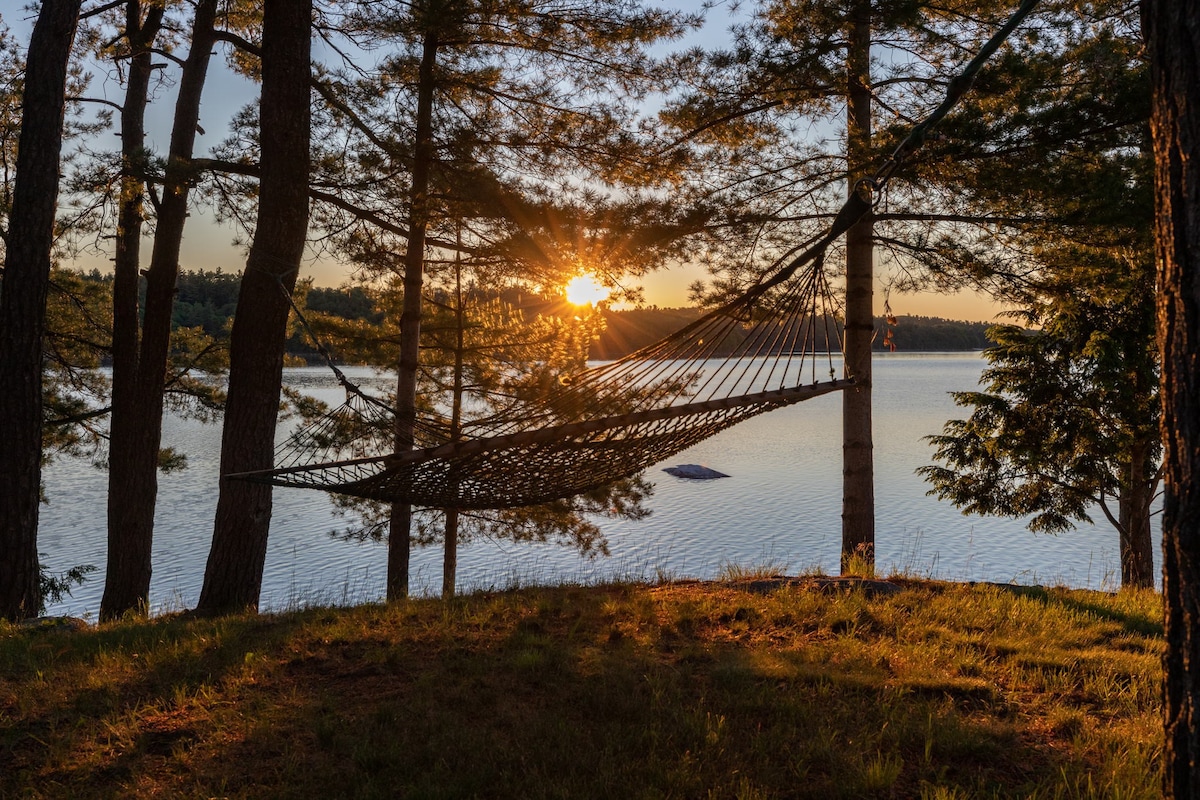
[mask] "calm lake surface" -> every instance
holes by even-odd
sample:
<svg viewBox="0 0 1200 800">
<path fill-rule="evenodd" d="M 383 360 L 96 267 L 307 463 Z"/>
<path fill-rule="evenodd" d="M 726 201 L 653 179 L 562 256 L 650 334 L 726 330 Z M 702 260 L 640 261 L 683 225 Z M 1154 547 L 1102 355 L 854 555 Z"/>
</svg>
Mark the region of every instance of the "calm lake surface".
<svg viewBox="0 0 1200 800">
<path fill-rule="evenodd" d="M 460 549 L 458 585 L 461 591 L 537 583 L 719 576 L 727 568 L 770 566 L 789 573 L 838 570 L 840 542 L 840 395 L 835 393 L 751 419 L 646 472 L 657 489 L 648 504 L 654 513 L 643 521 L 601 521 L 612 555 L 588 560 L 560 546 L 476 541 Z M 881 570 L 950 579 L 1054 584 L 1111 589 L 1119 584 L 1118 536 L 1107 524 L 1053 536 L 1028 532 L 1021 521 L 963 515 L 951 505 L 926 496 L 927 486 L 913 471 L 932 460 L 932 449 L 923 437 L 940 432 L 945 420 L 965 416 L 947 393 L 975 388 L 983 365 L 978 353 L 883 354 L 875 362 L 874 410 L 878 565 Z M 303 604 L 349 604 L 379 600 L 384 592 L 385 548 L 381 543 L 344 543 L 330 534 L 344 525 L 322 492 L 277 488 L 261 607 L 276 610 Z M 192 607 L 199 595 L 216 506 L 220 427 L 171 418 L 165 421 L 164 443 L 188 455 L 189 469 L 161 477 L 151 599 L 155 611 Z M 105 559 L 106 474 L 83 461 L 63 460 L 52 464 L 44 474 L 49 504 L 42 507 L 39 545 L 45 564 L 55 572 L 87 562 L 100 568 L 69 600 L 50 609 L 50 613 L 94 617 L 99 609 Z M 343 394 L 326 368 L 286 369 L 286 382 L 336 405 Z M 441 547 L 414 551 L 412 587 L 417 594 L 439 592 Z M 660 467 L 688 463 L 702 464 L 732 476 L 714 481 L 687 481 L 668 476 Z M 369 387 L 371 371 L 359 368 L 348 373 Z"/>
</svg>

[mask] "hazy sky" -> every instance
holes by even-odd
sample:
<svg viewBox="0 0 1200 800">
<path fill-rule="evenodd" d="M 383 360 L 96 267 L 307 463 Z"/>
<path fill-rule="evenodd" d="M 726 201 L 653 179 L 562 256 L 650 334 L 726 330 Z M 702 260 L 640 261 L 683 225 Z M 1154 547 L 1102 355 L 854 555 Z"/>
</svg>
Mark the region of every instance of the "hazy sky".
<svg viewBox="0 0 1200 800">
<path fill-rule="evenodd" d="M 231 118 L 258 91 L 249 82 L 228 70 L 220 57 L 213 61 L 201 111 L 201 126 L 204 132 L 197 139 L 197 153 L 205 153 L 227 135 Z M 239 271 L 244 263 L 245 251 L 234 245 L 236 230 L 216 224 L 209 214 L 198 212 L 189 217 L 181 257 L 181 268 L 188 270 L 210 270 Z M 970 293 L 945 295 L 923 294 L 891 295 L 892 312 L 975 320 L 992 320 L 999 310 L 988 298 Z M 702 270 L 684 267 L 652 274 L 640 280 L 648 303 L 667 307 L 685 305 L 688 284 L 704 275 Z M 173 105 L 174 87 L 166 86 L 158 89 L 159 102 L 151 103 L 148 113 L 149 146 L 156 152 L 166 153 Z M 27 43 L 33 17 L 24 8 L 26 0 L 0 0 L 0 15 L 22 47 Z M 710 13 L 705 29 L 695 36 L 696 43 L 720 45 L 734 19 L 725 3 L 719 3 Z M 348 270 L 339 264 L 308 259 L 303 274 L 313 277 L 317 285 L 337 285 L 349 278 Z M 98 70 L 90 93 L 118 103 L 123 93 L 115 77 Z M 80 267 L 108 269 L 110 265 L 108 253 L 82 255 L 76 262 Z M 690 9 L 696 4 L 681 0 L 665 0 L 664 5 Z M 882 313 L 883 293 L 876 292 L 876 313 Z M 145 247 L 142 254 L 148 260 L 149 248 Z"/>
</svg>

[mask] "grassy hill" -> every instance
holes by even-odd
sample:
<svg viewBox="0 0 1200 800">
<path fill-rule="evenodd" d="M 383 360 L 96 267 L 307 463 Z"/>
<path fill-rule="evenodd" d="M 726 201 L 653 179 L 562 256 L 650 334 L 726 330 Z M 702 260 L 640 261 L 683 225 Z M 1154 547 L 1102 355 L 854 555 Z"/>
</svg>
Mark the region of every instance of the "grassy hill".
<svg viewBox="0 0 1200 800">
<path fill-rule="evenodd" d="M 1159 792 L 1160 599 L 1157 595 L 904 582 L 890 595 L 836 585 L 764 581 L 532 589 L 399 604 L 205 620 L 169 617 L 78 631 L 25 631 L 0 623 L 0 791 L 4 797 L 772 798 L 1156 797 Z"/>
</svg>

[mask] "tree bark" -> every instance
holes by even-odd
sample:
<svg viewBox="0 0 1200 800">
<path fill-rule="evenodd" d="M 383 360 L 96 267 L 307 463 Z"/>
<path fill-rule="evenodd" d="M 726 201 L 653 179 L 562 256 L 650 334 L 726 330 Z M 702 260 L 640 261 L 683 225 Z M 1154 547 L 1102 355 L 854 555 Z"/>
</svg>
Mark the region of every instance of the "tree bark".
<svg viewBox="0 0 1200 800">
<path fill-rule="evenodd" d="M 1150 523 L 1152 502 L 1154 493 L 1151 477 L 1153 466 L 1148 455 L 1152 444 L 1141 440 L 1131 446 L 1120 489 L 1118 527 L 1120 541 L 1121 587 L 1140 588 L 1150 588 L 1154 587 L 1153 548 Z"/>
<path fill-rule="evenodd" d="M 120 131 L 122 151 L 121 188 L 115 243 L 112 324 L 112 387 L 109 438 L 108 545 L 106 581 L 100 612 L 101 620 L 111 619 L 146 604 L 151 572 L 149 539 L 153 524 L 155 485 L 151 485 L 149 510 L 143 500 L 147 488 L 139 484 L 140 471 L 130 445 L 146 422 L 138 411 L 137 373 L 140 332 L 139 319 L 140 247 L 144 221 L 145 168 L 148 160 L 145 145 L 145 114 L 153 68 L 151 49 L 161 27 L 163 6 L 151 6 L 143 21 L 141 0 L 129 0 L 126 5 L 125 37 L 129 48 L 129 68 L 125 96 L 120 115 Z"/>
<path fill-rule="evenodd" d="M 869 214 L 846 233 L 845 376 L 856 380 L 854 389 L 843 392 L 843 496 L 841 564 L 843 572 L 855 565 L 873 569 L 875 553 L 871 360 L 873 330 L 873 267 L 872 222 Z M 856 0 L 852 9 L 847 56 L 847 178 L 849 192 L 858 191 L 857 182 L 864 177 L 871 158 L 871 91 L 870 86 L 871 6 L 869 0 Z"/>
<path fill-rule="evenodd" d="M 268 469 L 273 466 L 274 437 L 281 391 L 282 371 L 290 295 L 296 283 L 308 227 L 308 184 L 310 169 L 310 98 L 311 0 L 268 0 L 264 3 L 260 116 L 260 195 L 256 229 L 242 281 L 231 337 L 229 385 L 222 440 L 221 474 Z M 272 506 L 271 486 L 248 482 L 222 480 L 214 526 L 214 534 L 197 611 L 208 614 L 258 608 Z"/>
<path fill-rule="evenodd" d="M 464 296 L 462 286 L 462 271 L 460 258 L 456 256 L 455 265 L 455 340 L 452 391 L 452 401 L 449 440 L 454 443 L 462 438 L 462 422 L 465 387 L 466 320 Z M 449 508 L 445 510 L 442 598 L 451 599 L 456 593 L 456 582 L 459 522 L 459 509 Z M 462 241 L 460 225 L 457 236 L 457 243 L 461 249 Z M 452 470 L 451 479 L 457 489 L 457 479 Z"/>
<path fill-rule="evenodd" d="M 108 527 L 109 552 L 105 591 L 101 605 L 101 619 L 111 619 L 148 605 L 163 402 L 179 256 L 187 216 L 191 166 L 202 93 L 215 40 L 214 26 L 218 0 L 203 0 L 196 6 L 189 54 L 183 66 L 177 96 L 162 198 L 158 211 L 150 266 L 146 273 L 147 286 L 145 311 L 139 343 L 136 312 L 138 271 L 136 258 L 127 268 L 131 275 L 133 297 L 124 299 L 122 306 L 133 306 L 132 334 L 122 335 L 122 349 L 132 346 L 134 353 L 125 369 L 133 373 L 118 380 L 117 358 L 114 354 L 114 397 L 111 428 Z M 119 382 L 123 387 L 121 403 L 116 400 Z M 114 341 L 116 337 L 116 314 L 114 310 Z"/>
<path fill-rule="evenodd" d="M 1158 332 L 1162 373 L 1162 429 L 1164 449 L 1163 557 L 1163 586 L 1165 611 L 1164 700 L 1165 751 L 1164 794 L 1172 798 L 1200 798 L 1200 371 L 1197 367 L 1200 345 L 1200 114 L 1200 0 L 1143 0 L 1143 31 L 1148 45 L 1152 86 L 1152 136 L 1155 156 L 1156 246 L 1158 296 Z"/>
<path fill-rule="evenodd" d="M 16 170 L 0 304 L 0 417 L 6 430 L 0 457 L 0 615 L 11 621 L 38 614 L 41 600 L 37 539 L 41 476 L 43 336 L 57 201 L 68 60 L 79 16 L 80 0 L 44 0 L 32 33 L 27 57 Z"/>
<path fill-rule="evenodd" d="M 419 363 L 424 253 L 430 217 L 429 198 L 430 172 L 435 155 L 432 131 L 432 115 L 438 35 L 433 19 L 427 19 L 418 79 L 418 98 L 413 169 L 410 196 L 409 231 L 404 259 L 404 290 L 400 330 L 400 350 L 397 378 L 395 452 L 401 453 L 414 449 L 417 378 Z M 407 504 L 393 504 L 390 524 L 387 587 L 387 599 L 398 600 L 408 596 L 412 509 Z"/>
<path fill-rule="evenodd" d="M 456 592 L 457 550 L 457 542 L 459 526 L 459 509 L 445 509 L 445 517 L 444 534 L 442 599 L 452 599 Z"/>
</svg>

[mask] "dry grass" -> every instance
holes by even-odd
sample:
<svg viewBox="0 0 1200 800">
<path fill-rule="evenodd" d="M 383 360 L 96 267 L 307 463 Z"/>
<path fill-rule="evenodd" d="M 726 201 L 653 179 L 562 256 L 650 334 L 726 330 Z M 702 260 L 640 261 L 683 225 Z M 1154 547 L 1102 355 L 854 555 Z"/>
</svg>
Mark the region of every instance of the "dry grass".
<svg viewBox="0 0 1200 800">
<path fill-rule="evenodd" d="M 1159 795 L 1160 599 L 1153 593 L 1121 594 L 917 583 L 890 597 L 870 597 L 860 591 L 821 593 L 794 586 L 758 594 L 737 583 L 562 587 L 473 596 L 447 604 L 436 601 L 213 620 L 171 618 L 118 624 L 84 632 L 22 632 L 0 626 L 0 796 L 25 797 L 723 797 L 1133 798 Z"/>
</svg>

